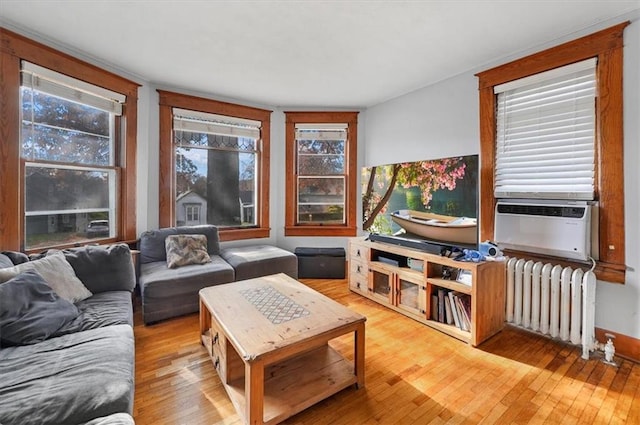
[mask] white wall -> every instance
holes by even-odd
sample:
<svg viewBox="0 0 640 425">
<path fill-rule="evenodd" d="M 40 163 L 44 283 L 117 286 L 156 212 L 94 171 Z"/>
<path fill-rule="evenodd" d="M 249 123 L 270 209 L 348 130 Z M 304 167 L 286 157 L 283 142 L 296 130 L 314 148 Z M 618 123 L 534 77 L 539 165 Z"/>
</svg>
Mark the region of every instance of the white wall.
<svg viewBox="0 0 640 425">
<path fill-rule="evenodd" d="M 637 11 L 626 16 L 573 34 L 565 39 L 527 51 L 520 52 L 502 60 L 468 72 L 368 109 L 366 115 L 365 165 L 434 158 L 479 152 L 478 95 L 475 73 L 560 43 L 568 41 L 627 20 L 633 21 L 625 30 L 624 45 L 624 96 L 625 216 L 627 277 L 624 285 L 598 281 L 596 296 L 596 326 L 636 338 L 640 338 L 640 280 L 638 274 L 640 263 L 640 226 L 638 222 L 640 202 L 639 168 L 640 160 L 640 19 Z"/>
<path fill-rule="evenodd" d="M 408 161 L 425 160 L 458 155 L 477 154 L 479 150 L 478 134 L 479 122 L 479 111 L 477 91 L 477 81 L 473 73 L 466 73 L 373 107 L 366 110 L 366 137 L 360 145 L 364 152 L 364 166 L 370 166 Z"/>
</svg>

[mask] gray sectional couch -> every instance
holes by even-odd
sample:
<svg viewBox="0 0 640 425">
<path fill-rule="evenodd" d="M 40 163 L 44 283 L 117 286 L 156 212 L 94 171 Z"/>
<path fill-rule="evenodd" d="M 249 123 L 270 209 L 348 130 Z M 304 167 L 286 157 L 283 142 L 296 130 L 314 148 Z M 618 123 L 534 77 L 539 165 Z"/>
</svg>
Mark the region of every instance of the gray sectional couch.
<svg viewBox="0 0 640 425">
<path fill-rule="evenodd" d="M 16 331 L 7 315 L 20 300 L 0 299 L 4 329 L 0 326 L 0 337 L 3 342 L 0 348 L 0 425 L 40 425 L 53 424 L 120 425 L 133 424 L 132 412 L 134 392 L 134 345 L 132 299 L 131 293 L 135 286 L 135 274 L 128 245 L 118 244 L 107 247 L 92 246 L 63 250 L 64 257 L 82 283 L 93 295 L 75 303 L 78 314 L 50 335 L 42 336 L 38 342 L 18 346 L 12 338 Z M 29 260 L 24 254 L 13 252 L 0 253 L 0 272 L 13 270 L 11 266 Z M 38 312 L 26 316 L 32 324 L 48 318 L 37 318 Z M 33 272 L 22 272 L 22 276 L 32 276 Z"/>
<path fill-rule="evenodd" d="M 140 257 L 140 271 L 139 282 L 143 312 L 143 319 L 146 324 L 198 311 L 199 307 L 198 293 L 201 288 L 261 276 L 278 273 L 285 273 L 297 279 L 297 257 L 292 253 L 274 246 L 266 245 L 221 248 L 217 227 L 210 225 L 165 228 L 146 232 L 141 235 L 139 243 Z M 168 268 L 165 241 L 169 235 L 205 235 L 207 239 L 207 250 L 211 261 L 203 264 L 192 264 L 174 268 Z"/>
</svg>

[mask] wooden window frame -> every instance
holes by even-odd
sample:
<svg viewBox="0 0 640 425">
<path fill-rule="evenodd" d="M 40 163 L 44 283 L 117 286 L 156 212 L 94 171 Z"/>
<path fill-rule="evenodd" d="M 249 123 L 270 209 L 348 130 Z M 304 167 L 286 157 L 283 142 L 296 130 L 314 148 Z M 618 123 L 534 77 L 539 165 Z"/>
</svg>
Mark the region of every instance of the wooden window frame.
<svg viewBox="0 0 640 425">
<path fill-rule="evenodd" d="M 356 191 L 357 173 L 357 120 L 358 112 L 347 111 L 323 112 L 316 111 L 308 112 L 285 112 L 286 174 L 285 228 L 284 232 L 285 236 L 356 236 L 357 230 L 356 215 L 357 195 Z M 297 162 L 295 128 L 296 123 L 314 124 L 319 123 L 348 123 L 346 158 L 347 174 L 345 204 L 345 225 L 326 225 L 298 224 L 296 219 L 297 205 Z"/>
<path fill-rule="evenodd" d="M 0 27 L 0 124 L 0 167 L 0 244 L 3 249 L 24 251 L 24 201 L 22 188 L 24 184 L 24 162 L 20 158 L 20 107 L 19 100 L 21 60 L 24 60 L 83 81 L 120 93 L 126 96 L 122 115 L 119 120 L 122 127 L 120 139 L 116 147 L 118 155 L 118 165 L 121 169 L 118 181 L 118 225 L 115 238 L 101 239 L 99 243 L 112 243 L 118 241 L 133 242 L 137 239 L 136 220 L 136 169 L 138 84 L 69 55 Z M 56 245 L 57 249 L 74 245 Z"/>
<path fill-rule="evenodd" d="M 178 108 L 252 120 L 261 121 L 261 146 L 258 163 L 259 169 L 257 173 L 259 179 L 257 200 L 260 210 L 256 227 L 220 229 L 219 233 L 221 241 L 227 241 L 260 238 L 266 238 L 270 236 L 269 212 L 270 200 L 269 196 L 270 154 L 270 119 L 272 111 L 183 94 L 161 90 L 157 90 L 159 94 L 160 137 L 159 156 L 159 227 L 171 227 L 176 225 L 175 167 L 173 135 L 173 108 Z"/>
<path fill-rule="evenodd" d="M 596 198 L 599 203 L 599 259 L 595 269 L 598 279 L 616 283 L 624 283 L 626 267 L 625 262 L 623 137 L 623 30 L 630 23 L 628 21 L 598 32 L 522 58 L 477 74 L 479 82 L 480 136 L 481 165 L 480 170 L 480 240 L 493 240 L 495 216 L 494 175 L 496 140 L 496 97 L 493 90 L 494 86 L 593 57 L 597 57 L 597 63 L 596 139 L 595 143 L 596 169 Z M 548 261 L 548 257 L 519 252 L 515 255 Z M 557 263 L 585 268 L 583 264 L 566 261 L 558 261 L 554 258 Z"/>
</svg>

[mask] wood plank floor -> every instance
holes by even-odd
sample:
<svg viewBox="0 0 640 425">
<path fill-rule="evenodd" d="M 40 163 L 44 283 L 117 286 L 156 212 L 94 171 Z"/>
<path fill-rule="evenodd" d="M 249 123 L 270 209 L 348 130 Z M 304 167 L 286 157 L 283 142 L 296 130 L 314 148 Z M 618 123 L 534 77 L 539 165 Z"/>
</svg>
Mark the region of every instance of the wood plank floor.
<svg viewBox="0 0 640 425">
<path fill-rule="evenodd" d="M 640 365 L 617 357 L 618 368 L 606 365 L 597 359 L 582 361 L 578 348 L 509 327 L 479 347 L 474 348 L 348 291 L 345 280 L 302 280 L 304 283 L 367 317 L 366 330 L 366 386 L 362 389 L 348 388 L 287 420 L 285 424 L 560 424 L 640 424 Z M 143 326 L 138 305 L 135 312 L 136 360 L 136 382 L 134 417 L 137 425 L 184 424 L 241 424 L 240 420 L 224 390 L 204 349 L 200 344 L 197 314 L 169 320 L 150 326 Z M 343 337 L 330 344 L 348 358 L 352 355 L 352 338 Z"/>
</svg>

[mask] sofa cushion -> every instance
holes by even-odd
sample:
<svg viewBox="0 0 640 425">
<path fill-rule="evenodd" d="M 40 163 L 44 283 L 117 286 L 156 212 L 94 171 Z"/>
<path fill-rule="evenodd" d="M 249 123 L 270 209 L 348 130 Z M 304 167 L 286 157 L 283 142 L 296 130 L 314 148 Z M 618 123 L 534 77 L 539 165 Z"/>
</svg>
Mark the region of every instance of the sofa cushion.
<svg viewBox="0 0 640 425">
<path fill-rule="evenodd" d="M 252 245 L 248 246 L 224 248 L 221 252 L 221 256 L 235 269 L 235 280 L 242 280 L 279 273 L 284 273 L 293 278 L 297 278 L 298 272 L 298 266 L 297 257 L 292 252 L 270 245 Z"/>
<path fill-rule="evenodd" d="M 38 344 L 0 349 L 0 424 L 38 425 L 45 424 L 80 424 L 96 418 L 122 412 L 132 413 L 134 382 L 134 340 L 132 327 L 126 325 L 116 325 L 52 338 Z"/>
<path fill-rule="evenodd" d="M 166 253 L 165 240 L 167 236 L 181 234 L 199 234 L 207 236 L 207 251 L 209 255 L 219 255 L 220 251 L 218 231 L 217 227 L 212 225 L 202 225 L 198 226 L 187 226 L 166 228 L 143 232 L 140 237 L 139 247 L 140 249 L 140 263 L 143 264 L 162 261 L 166 261 Z"/>
<path fill-rule="evenodd" d="M 76 304 L 79 313 L 77 317 L 65 325 L 56 332 L 56 336 L 109 326 L 123 324 L 127 324 L 133 327 L 133 313 L 131 299 L 131 293 L 127 291 L 108 291 L 95 294 L 91 297 Z"/>
<path fill-rule="evenodd" d="M 27 270 L 36 270 L 44 279 L 47 284 L 61 297 L 73 303 L 90 297 L 92 294 L 77 277 L 74 270 L 61 252 L 57 252 L 43 258 L 14 266 L 13 267 L 0 269 L 0 282 L 5 282 L 20 273 Z"/>
<path fill-rule="evenodd" d="M 169 235 L 165 240 L 167 263 L 168 268 L 176 268 L 182 266 L 193 264 L 204 264 L 212 261 L 207 251 L 207 239 L 205 235 L 179 234 L 181 235 Z"/>
<path fill-rule="evenodd" d="M 34 270 L 27 270 L 0 285 L 0 346 L 33 344 L 44 340 L 55 334 L 60 329 L 75 319 L 80 314 L 75 305 L 66 300 L 59 297 L 46 283 L 40 274 Z"/>
<path fill-rule="evenodd" d="M 116 244 L 108 246 L 88 246 L 64 250 L 64 256 L 73 268 L 77 276 L 93 294 L 108 291 L 133 291 L 136 283 L 135 272 L 129 247 L 125 244 Z"/>
<path fill-rule="evenodd" d="M 198 297 L 198 291 L 202 288 L 222 283 L 232 282 L 234 278 L 234 269 L 218 255 L 212 255 L 211 262 L 201 265 L 189 265 L 174 269 L 169 269 L 165 261 L 150 263 L 141 265 L 140 284 L 144 300 L 156 298 L 165 298 L 183 294 L 193 294 L 194 299 Z"/>
</svg>

